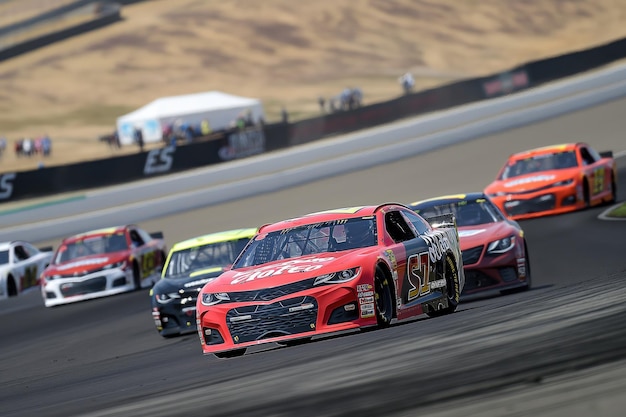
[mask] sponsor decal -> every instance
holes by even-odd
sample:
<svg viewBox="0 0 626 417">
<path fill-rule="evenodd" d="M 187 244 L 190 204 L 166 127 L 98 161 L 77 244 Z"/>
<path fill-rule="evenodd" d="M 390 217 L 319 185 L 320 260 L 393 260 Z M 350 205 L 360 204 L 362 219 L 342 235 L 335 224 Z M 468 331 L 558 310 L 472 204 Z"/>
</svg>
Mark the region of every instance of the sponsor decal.
<svg viewBox="0 0 626 417">
<path fill-rule="evenodd" d="M 505 183 L 504 186 L 506 188 L 514 187 L 520 185 L 538 182 L 550 181 L 555 179 L 557 177 L 554 175 L 539 175 L 511 181 Z"/>
<path fill-rule="evenodd" d="M 468 237 L 476 235 L 482 233 L 486 231 L 486 229 L 477 229 L 475 230 L 460 230 L 458 233 L 459 237 Z"/>
<path fill-rule="evenodd" d="M 525 277 L 526 275 L 525 258 L 518 258 L 517 260 L 517 264 L 518 274 L 520 277 Z"/>
<path fill-rule="evenodd" d="M 396 257 L 394 253 L 391 249 L 387 249 L 386 251 L 385 249 L 385 254 L 387 257 L 393 269 L 396 269 L 397 267 L 397 261 Z"/>
<path fill-rule="evenodd" d="M 430 283 L 430 287 L 433 289 L 438 288 L 442 288 L 446 286 L 446 282 L 445 279 L 438 279 L 440 280 L 431 281 Z"/>
<path fill-rule="evenodd" d="M 16 177 L 16 173 L 8 173 L 0 175 L 0 200 L 4 200 L 8 199 L 12 196 L 13 188 L 13 182 Z"/>
<path fill-rule="evenodd" d="M 365 292 L 370 290 L 374 287 L 370 284 L 358 284 L 357 287 L 357 291 L 360 292 Z"/>
<path fill-rule="evenodd" d="M 506 72 L 499 75 L 498 78 L 483 83 L 483 89 L 486 96 L 489 97 L 501 94 L 507 94 L 519 89 L 527 87 L 529 83 L 528 75 L 525 70 L 519 70 L 513 73 L 509 72 Z"/>
<path fill-rule="evenodd" d="M 219 149 L 218 154 L 222 160 L 231 160 L 265 152 L 265 138 L 262 130 L 247 130 L 249 131 L 244 131 L 232 133 L 227 137 L 227 145 Z"/>
<path fill-rule="evenodd" d="M 316 271 L 325 266 L 322 264 L 335 259 L 334 257 L 327 257 L 325 258 L 312 258 L 304 260 L 295 259 L 269 267 L 257 269 L 252 271 L 238 272 L 234 275 L 231 284 L 238 284 L 255 280 L 256 279 L 261 279 L 284 274 L 291 274 Z"/>
<path fill-rule="evenodd" d="M 144 175 L 150 175 L 160 173 L 164 173 L 170 171 L 173 163 L 173 154 L 176 148 L 168 146 L 163 148 L 150 150 L 147 154 L 146 161 L 144 167 Z"/>
<path fill-rule="evenodd" d="M 456 230 L 448 229 L 444 231 L 442 230 L 437 232 L 445 232 L 443 233 L 427 234 L 420 236 L 425 240 L 429 247 L 429 254 L 430 262 L 433 263 L 441 259 L 447 250 L 451 249 L 450 239 L 455 239 L 446 235 L 450 234 L 456 238 Z"/>
<path fill-rule="evenodd" d="M 59 271 L 62 271 L 83 266 L 87 266 L 92 265 L 101 264 L 109 262 L 109 257 L 101 257 L 99 258 L 95 258 L 87 259 L 62 265 L 55 268 Z"/>
<path fill-rule="evenodd" d="M 374 317 L 375 315 L 374 304 L 372 303 L 367 303 L 365 304 L 360 304 L 360 312 L 361 318 L 367 318 Z"/>
</svg>

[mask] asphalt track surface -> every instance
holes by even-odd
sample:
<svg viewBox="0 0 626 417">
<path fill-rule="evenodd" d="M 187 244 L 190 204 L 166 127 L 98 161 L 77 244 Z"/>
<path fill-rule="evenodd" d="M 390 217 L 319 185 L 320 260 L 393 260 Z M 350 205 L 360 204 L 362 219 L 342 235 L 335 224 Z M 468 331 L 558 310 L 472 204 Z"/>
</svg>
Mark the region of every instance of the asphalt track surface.
<svg viewBox="0 0 626 417">
<path fill-rule="evenodd" d="M 626 327 L 624 323 L 626 288 L 625 223 L 597 220 L 604 207 L 579 212 L 521 222 L 528 239 L 534 288 L 526 293 L 465 301 L 454 315 L 434 319 L 422 318 L 377 331 L 357 332 L 317 339 L 306 345 L 287 348 L 272 345 L 251 349 L 244 357 L 227 360 L 202 355 L 196 335 L 162 340 L 153 327 L 147 290 L 47 310 L 36 291 L 0 304 L 0 416 L 228 416 L 232 415 L 313 416 L 349 415 L 516 416 L 622 416 L 626 402 L 622 394 L 626 389 Z M 266 194 L 142 222 L 147 230 L 163 230 L 168 243 L 206 232 L 259 224 L 327 208 L 391 201 L 408 202 L 436 195 L 478 190 L 491 180 L 509 153 L 540 145 L 583 139 L 601 149 L 626 150 L 626 98 L 579 112 L 398 161 Z M 624 200 L 626 188 L 626 158 L 619 158 L 619 201 Z"/>
</svg>

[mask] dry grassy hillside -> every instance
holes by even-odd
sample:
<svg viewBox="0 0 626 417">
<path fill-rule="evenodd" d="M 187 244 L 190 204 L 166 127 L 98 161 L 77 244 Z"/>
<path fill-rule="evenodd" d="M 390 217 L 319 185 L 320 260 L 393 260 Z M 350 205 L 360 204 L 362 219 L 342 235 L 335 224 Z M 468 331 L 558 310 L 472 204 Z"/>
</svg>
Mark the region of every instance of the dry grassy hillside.
<svg viewBox="0 0 626 417">
<path fill-rule="evenodd" d="M 153 0 L 124 7 L 124 22 L 0 63 L 0 134 L 9 138 L 9 146 L 20 136 L 36 136 L 46 132 L 54 139 L 54 155 L 47 161 L 47 165 L 106 156 L 113 152 L 96 140 L 97 136 L 112 130 L 116 117 L 161 96 L 215 90 L 262 99 L 270 119 L 274 119 L 283 104 L 295 118 L 318 113 L 317 97 L 334 95 L 347 86 L 361 86 L 366 103 L 387 99 L 400 93 L 397 77 L 408 70 L 415 73 L 418 87 L 428 87 L 455 79 L 490 73 L 530 60 L 588 47 L 626 36 L 626 0 L 614 0 L 320 0 L 313 2 L 286 0 Z M 33 169 L 38 160 L 18 160 L 10 149 L 0 162 L 0 170 Z"/>
</svg>

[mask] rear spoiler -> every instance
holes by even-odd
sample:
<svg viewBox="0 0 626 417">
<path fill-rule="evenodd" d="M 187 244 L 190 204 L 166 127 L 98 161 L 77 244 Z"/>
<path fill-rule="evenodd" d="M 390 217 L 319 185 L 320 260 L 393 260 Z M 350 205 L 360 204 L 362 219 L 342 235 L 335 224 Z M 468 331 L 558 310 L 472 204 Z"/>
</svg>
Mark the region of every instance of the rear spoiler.
<svg viewBox="0 0 626 417">
<path fill-rule="evenodd" d="M 162 231 L 157 231 L 159 232 L 154 232 L 150 233 L 150 236 L 155 239 L 163 239 L 164 237 L 164 235 Z"/>
<path fill-rule="evenodd" d="M 423 218 L 434 228 L 456 228 L 456 219 L 452 213 L 443 214 L 435 216 L 425 217 Z"/>
<path fill-rule="evenodd" d="M 599 155 L 603 158 L 613 158 L 613 151 L 609 150 L 610 151 L 605 151 L 599 152 Z"/>
</svg>

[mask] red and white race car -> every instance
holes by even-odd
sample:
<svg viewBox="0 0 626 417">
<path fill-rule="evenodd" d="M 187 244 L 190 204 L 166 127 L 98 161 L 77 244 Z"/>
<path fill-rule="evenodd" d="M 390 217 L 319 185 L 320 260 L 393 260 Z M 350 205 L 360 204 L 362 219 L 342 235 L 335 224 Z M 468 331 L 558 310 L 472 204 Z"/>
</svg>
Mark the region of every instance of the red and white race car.
<svg viewBox="0 0 626 417">
<path fill-rule="evenodd" d="M 490 200 L 485 194 L 481 192 L 437 197 L 408 205 L 419 214 L 426 217 L 452 213 L 456 220 L 459 234 L 466 280 L 462 296 L 477 294 L 501 293 L 505 294 L 527 290 L 531 287 L 531 277 L 529 255 L 524 231 L 516 221 L 507 218 Z"/>
<path fill-rule="evenodd" d="M 40 249 L 27 242 L 21 241 L 0 242 L 0 299 L 15 296 L 28 289 L 38 285 L 38 276 L 49 264 L 53 254 L 52 247 Z"/>
<path fill-rule="evenodd" d="M 158 232 L 151 234 L 135 225 L 120 226 L 95 230 L 69 237 L 63 240 L 57 249 L 49 266 L 43 272 L 40 277 L 42 296 L 47 307 L 91 299 L 151 287 L 159 278 L 167 253 L 162 233 Z"/>
<path fill-rule="evenodd" d="M 197 325 L 203 352 L 225 357 L 243 355 L 248 347 L 265 343 L 294 344 L 318 335 L 372 326 L 385 327 L 394 319 L 402 320 L 424 314 L 436 316 L 452 313 L 456 310 L 464 283 L 464 278 L 457 230 L 452 216 L 444 216 L 430 223 L 404 205 L 390 203 L 381 205 L 332 210 L 263 226 L 245 247 L 230 269 L 203 287 L 197 299 Z"/>
</svg>

